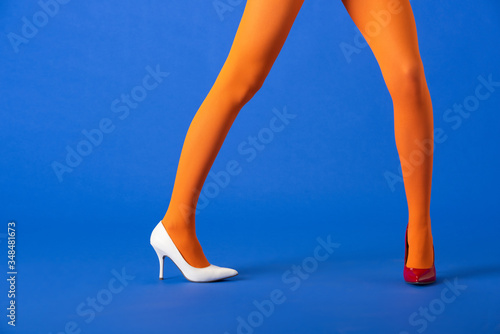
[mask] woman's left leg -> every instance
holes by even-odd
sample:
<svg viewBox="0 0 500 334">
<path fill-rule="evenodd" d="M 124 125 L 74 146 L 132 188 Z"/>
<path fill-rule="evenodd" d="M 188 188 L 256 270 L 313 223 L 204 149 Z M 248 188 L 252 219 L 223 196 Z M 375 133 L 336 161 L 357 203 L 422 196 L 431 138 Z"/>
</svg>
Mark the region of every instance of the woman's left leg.
<svg viewBox="0 0 500 334">
<path fill-rule="evenodd" d="M 345 7 L 371 48 L 379 64 L 383 76 L 393 101 L 395 134 L 396 144 L 403 172 L 403 177 L 409 212 L 408 233 L 409 252 L 407 266 L 411 268 L 430 268 L 433 263 L 433 247 L 430 214 L 430 206 L 433 152 L 433 116 L 432 105 L 419 52 L 416 27 L 409 0 L 343 0 Z"/>
</svg>

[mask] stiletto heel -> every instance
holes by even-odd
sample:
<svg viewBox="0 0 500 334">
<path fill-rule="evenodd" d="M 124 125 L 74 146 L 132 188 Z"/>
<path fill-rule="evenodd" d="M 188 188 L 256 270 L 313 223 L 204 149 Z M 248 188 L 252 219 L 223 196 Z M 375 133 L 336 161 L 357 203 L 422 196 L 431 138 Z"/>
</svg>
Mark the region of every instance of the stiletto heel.
<svg viewBox="0 0 500 334">
<path fill-rule="evenodd" d="M 210 264 L 209 266 L 202 268 L 197 268 L 188 264 L 179 251 L 168 234 L 161 221 L 160 221 L 154 229 L 151 235 L 150 242 L 158 256 L 160 264 L 160 280 L 163 280 L 164 257 L 170 258 L 179 269 L 186 279 L 193 282 L 211 282 L 220 280 L 238 275 L 238 273 L 235 269 L 221 267 Z"/>
<path fill-rule="evenodd" d="M 408 243 L 408 226 L 407 226 L 405 238 L 405 250 L 404 273 L 404 279 L 407 283 L 419 285 L 429 284 L 436 281 L 436 272 L 434 262 L 434 247 L 433 250 L 433 263 L 431 267 L 422 269 L 415 268 L 411 268 L 407 267 L 406 263 L 407 263 L 409 244 Z"/>
<path fill-rule="evenodd" d="M 160 268 L 159 275 L 159 279 L 162 280 L 163 280 L 164 268 L 164 259 L 165 255 L 163 255 L 159 249 L 154 248 L 154 245 L 153 247 L 159 259 Z"/>
</svg>

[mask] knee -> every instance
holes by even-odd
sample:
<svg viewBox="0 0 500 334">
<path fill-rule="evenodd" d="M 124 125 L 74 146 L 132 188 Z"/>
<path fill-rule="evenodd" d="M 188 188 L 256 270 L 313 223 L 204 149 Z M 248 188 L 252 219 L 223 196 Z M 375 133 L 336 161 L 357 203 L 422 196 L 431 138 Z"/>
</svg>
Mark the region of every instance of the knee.
<svg viewBox="0 0 500 334">
<path fill-rule="evenodd" d="M 414 101 L 419 101 L 423 99 L 426 89 L 425 76 L 422 63 L 420 62 L 412 62 L 395 66 L 391 71 L 391 78 L 388 84 L 388 88 L 393 99 L 402 99 Z"/>
<path fill-rule="evenodd" d="M 250 71 L 250 73 L 245 73 L 240 76 L 239 80 L 239 84 L 235 85 L 235 90 L 237 91 L 236 95 L 239 101 L 244 104 L 248 102 L 260 89 L 262 87 L 265 80 L 266 76 L 259 71 Z"/>
<path fill-rule="evenodd" d="M 252 66 L 247 64 L 246 66 L 242 66 L 230 72 L 224 84 L 227 96 L 236 104 L 242 106 L 248 102 L 261 88 L 267 76 L 268 71 L 261 66 L 255 65 Z"/>
</svg>

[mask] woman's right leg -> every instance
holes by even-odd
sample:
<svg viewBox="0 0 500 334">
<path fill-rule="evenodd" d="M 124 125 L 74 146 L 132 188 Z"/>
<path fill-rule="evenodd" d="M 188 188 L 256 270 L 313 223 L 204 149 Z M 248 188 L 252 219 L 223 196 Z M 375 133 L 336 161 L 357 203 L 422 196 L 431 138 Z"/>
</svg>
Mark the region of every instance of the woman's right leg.
<svg viewBox="0 0 500 334">
<path fill-rule="evenodd" d="M 186 135 L 177 170 L 173 191 L 168 209 L 162 223 L 186 261 L 193 267 L 201 268 L 209 265 L 195 232 L 195 210 L 201 189 L 216 157 L 233 122 L 240 110 L 261 87 L 282 47 L 304 0 L 248 0 L 229 54 L 212 88 L 194 117 Z"/>
</svg>

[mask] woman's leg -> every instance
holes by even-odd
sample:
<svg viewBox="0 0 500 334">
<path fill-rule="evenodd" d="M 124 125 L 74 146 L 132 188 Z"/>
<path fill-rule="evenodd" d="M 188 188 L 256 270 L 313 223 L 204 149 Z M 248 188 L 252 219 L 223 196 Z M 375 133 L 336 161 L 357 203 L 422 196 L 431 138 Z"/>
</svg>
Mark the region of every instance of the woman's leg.
<svg viewBox="0 0 500 334">
<path fill-rule="evenodd" d="M 212 88 L 194 117 L 186 135 L 179 162 L 170 204 L 163 220 L 163 224 L 186 261 L 192 266 L 201 268 L 209 265 L 195 232 L 195 210 L 201 189 L 224 140 L 234 120 L 241 109 L 261 87 L 282 47 L 304 0 L 248 0 L 244 12 L 228 56 Z"/>
<path fill-rule="evenodd" d="M 433 252 L 430 213 L 430 206 L 433 152 L 433 116 L 432 105 L 419 52 L 416 27 L 409 0 L 343 0 L 344 5 L 370 46 L 378 62 L 393 101 L 396 145 L 403 169 L 403 177 L 409 211 L 408 236 L 409 250 L 407 266 L 415 268 L 428 268 L 432 266 Z"/>
</svg>

